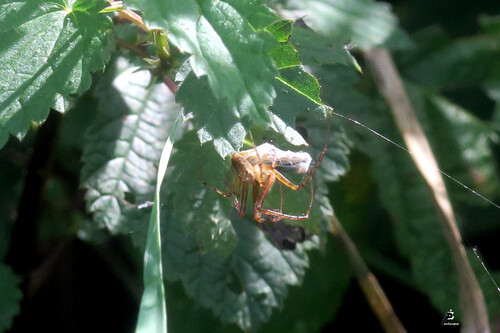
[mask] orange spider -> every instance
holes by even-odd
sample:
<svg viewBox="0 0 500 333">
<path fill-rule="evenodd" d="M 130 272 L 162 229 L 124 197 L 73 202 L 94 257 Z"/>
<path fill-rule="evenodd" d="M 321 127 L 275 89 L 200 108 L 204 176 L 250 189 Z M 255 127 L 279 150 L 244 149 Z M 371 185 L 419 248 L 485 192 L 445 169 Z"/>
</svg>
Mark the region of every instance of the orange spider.
<svg viewBox="0 0 500 333">
<path fill-rule="evenodd" d="M 307 152 L 301 152 L 283 151 L 269 143 L 265 143 L 251 149 L 239 152 L 232 155 L 231 162 L 231 172 L 236 173 L 229 192 L 222 191 L 206 183 L 200 174 L 202 184 L 206 186 L 222 196 L 227 197 L 234 196 L 235 205 L 240 218 L 244 216 L 247 200 L 249 186 L 252 186 L 252 194 L 254 206 L 254 219 L 258 222 L 275 222 L 284 218 L 295 220 L 306 220 L 309 216 L 313 201 L 313 185 L 311 180 L 311 198 L 308 209 L 305 215 L 293 215 L 284 213 L 280 210 L 267 209 L 262 207 L 264 201 L 277 179 L 280 184 L 280 190 L 282 184 L 291 189 L 297 191 L 304 187 L 318 168 L 326 152 L 330 129 L 328 119 L 328 128 L 324 146 L 320 155 L 314 166 L 310 170 L 311 157 Z M 299 184 L 295 184 L 289 180 L 278 171 L 278 169 L 284 172 L 306 173 L 306 175 Z"/>
</svg>

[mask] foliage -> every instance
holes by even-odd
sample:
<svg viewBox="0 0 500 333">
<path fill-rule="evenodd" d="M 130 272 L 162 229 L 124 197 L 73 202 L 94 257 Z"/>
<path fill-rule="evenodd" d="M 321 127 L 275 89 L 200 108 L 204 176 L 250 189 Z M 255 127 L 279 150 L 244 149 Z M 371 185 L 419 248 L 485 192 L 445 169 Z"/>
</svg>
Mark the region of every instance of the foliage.
<svg viewBox="0 0 500 333">
<path fill-rule="evenodd" d="M 30 147 L 42 139 L 34 136 L 39 123 L 44 123 L 50 109 L 66 114 L 51 164 L 52 175 L 44 180 L 39 242 L 44 237 L 76 235 L 91 244 L 105 243 L 112 236 L 128 236 L 144 256 L 145 291 L 138 328 L 149 325 L 145 310 L 160 309 L 164 315 L 163 286 L 154 281 L 164 274 L 170 331 L 190 332 L 211 326 L 213 331 L 320 331 L 343 303 L 350 279 L 349 262 L 328 236 L 328 218 L 336 212 L 372 267 L 426 295 L 440 315 L 453 307 L 460 322 L 457 275 L 429 193 L 407 154 L 363 128 L 331 114 L 333 107 L 335 112 L 353 118 L 394 141 L 401 142 L 384 102 L 376 92 L 377 84 L 364 67 L 360 55 L 374 46 L 391 49 L 418 117 L 427 134 L 443 171 L 491 199 L 500 196 L 497 155 L 500 113 L 499 18 L 483 16 L 478 34 L 455 41 L 435 27 L 410 35 L 403 31 L 389 5 L 373 1 L 307 0 L 268 4 L 261 0 L 186 1 L 168 0 L 127 0 L 121 14 L 105 9 L 109 3 L 99 0 L 45 1 L 0 1 L 0 145 L 0 157 L 0 254 L 7 259 L 10 239 L 24 189 L 30 188 L 21 171 L 27 164 Z M 237 217 L 232 198 L 224 198 L 202 184 L 202 180 L 223 191 L 229 191 L 235 176 L 230 171 L 230 155 L 270 139 L 280 149 L 309 152 L 315 162 L 323 147 L 328 127 L 330 136 L 324 160 L 314 176 L 314 201 L 308 221 L 286 221 L 286 225 L 304 227 L 306 239 L 293 250 L 281 248 L 270 232 L 253 220 L 251 197 L 244 218 Z M 494 208 L 450 180 L 447 185 L 467 240 L 498 231 L 498 225 L 480 215 Z M 298 192 L 275 185 L 263 206 L 296 215 L 305 214 L 310 197 L 309 185 Z M 8 328 L 19 307 L 17 280 L 8 265 L 1 264 L 0 279 L 6 289 L 0 298 L 1 311 L 0 332 Z M 486 299 L 492 325 L 498 325 L 500 309 L 498 295 L 473 253 L 469 253 Z M 463 91 L 476 93 L 491 106 L 491 114 L 480 113 L 483 104 L 463 98 Z M 130 10 L 134 9 L 143 17 L 148 32 L 132 24 Z M 85 212 L 78 205 L 77 185 L 85 191 Z M 158 165 L 168 136 L 167 150 L 162 157 L 170 163 Z M 285 175 L 298 184 L 302 175 Z M 20 139 L 24 142 L 7 141 L 10 134 Z M 352 173 L 348 156 L 353 151 Z"/>
<path fill-rule="evenodd" d="M 68 3 L 61 1 L 44 1 L 40 2 L 3 0 L 0 4 L 0 35 L 3 42 L 0 51 L 2 58 L 2 65 L 0 75 L 3 79 L 0 88 L 0 122 L 0 146 L 4 145 L 10 133 L 22 139 L 28 129 L 30 121 L 42 122 L 46 117 L 50 107 L 63 112 L 69 108 L 69 95 L 82 93 L 89 88 L 91 81 L 90 72 L 102 69 L 109 56 L 110 40 L 107 30 L 111 28 L 110 21 L 107 17 L 97 14 L 104 4 L 100 1 L 72 1 Z"/>
</svg>

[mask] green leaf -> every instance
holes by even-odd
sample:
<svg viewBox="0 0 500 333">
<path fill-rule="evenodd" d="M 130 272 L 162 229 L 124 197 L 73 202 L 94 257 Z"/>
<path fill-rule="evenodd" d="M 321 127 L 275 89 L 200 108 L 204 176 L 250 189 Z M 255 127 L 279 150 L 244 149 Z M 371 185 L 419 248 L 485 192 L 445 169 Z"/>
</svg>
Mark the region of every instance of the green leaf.
<svg viewBox="0 0 500 333">
<path fill-rule="evenodd" d="M 326 181 L 336 181 L 350 169 L 350 164 L 348 156 L 350 152 L 351 143 L 347 136 L 343 126 L 341 120 L 332 115 L 330 121 L 330 137 L 327 146 L 327 150 L 324 158 L 318 170 L 317 180 L 321 186 Z M 313 150 L 312 155 L 318 158 L 324 145 L 327 132 L 327 127 L 326 120 L 314 121 L 309 120 L 304 126 L 308 129 L 308 142 Z"/>
<path fill-rule="evenodd" d="M 322 105 L 319 94 L 320 90 L 319 84 L 315 78 L 304 70 L 301 65 L 298 53 L 289 42 L 289 38 L 291 34 L 292 26 L 292 21 L 280 21 L 267 28 L 280 42 L 271 52 L 279 70 L 279 75 L 277 78 L 278 81 L 319 105 Z M 295 116 L 294 112 L 289 112 L 289 114 L 293 114 Z"/>
<path fill-rule="evenodd" d="M 224 181 L 229 170 L 228 164 L 223 161 L 212 148 L 205 145 L 201 146 L 193 131 L 185 133 L 183 137 L 176 145 L 177 150 L 172 158 L 171 165 L 174 169 L 168 176 L 167 182 L 169 191 L 173 195 L 168 199 L 172 204 L 171 212 L 182 221 L 184 233 L 191 233 L 196 230 L 195 234 L 199 244 L 199 251 L 206 253 L 215 251 L 222 257 L 227 257 L 233 252 L 237 241 L 235 233 L 229 217 L 233 202 L 231 198 L 224 198 L 202 185 L 200 176 L 211 185 L 227 190 L 225 186 L 220 186 Z"/>
<path fill-rule="evenodd" d="M 462 182 L 478 191 L 487 197 L 491 197 L 499 193 L 500 183 L 494 155 L 491 148 L 491 138 L 495 137 L 491 128 L 466 110 L 441 97 L 431 94 L 424 95 L 428 127 L 431 132 L 431 136 L 436 155 L 446 157 L 439 160 L 441 168 Z M 469 191 L 455 185 L 449 188 L 454 192 L 460 191 L 462 201 L 467 202 L 475 201 L 479 204 L 488 204 L 483 200 L 471 195 Z"/>
<path fill-rule="evenodd" d="M 334 38 L 323 36 L 311 30 L 294 26 L 291 41 L 295 48 L 299 51 L 302 62 L 307 65 L 338 64 L 350 65 L 353 64 L 353 58 L 346 48 L 343 43 Z"/>
<path fill-rule="evenodd" d="M 0 282 L 0 292 L 2 296 L 0 299 L 0 332 L 3 332 L 7 330 L 11 327 L 13 319 L 20 311 L 20 303 L 22 296 L 22 292 L 18 289 L 19 279 L 15 275 L 9 266 L 8 266 L 0 262 Z"/>
<path fill-rule="evenodd" d="M 275 61 L 278 68 L 283 68 L 295 66 L 299 65 L 300 61 L 299 56 L 297 52 L 290 43 L 282 42 L 277 46 L 272 49 L 270 53 Z"/>
<path fill-rule="evenodd" d="M 292 20 L 281 20 L 275 22 L 271 25 L 265 28 L 270 32 L 271 32 L 278 41 L 280 43 L 288 42 L 292 32 L 293 22 Z"/>
<path fill-rule="evenodd" d="M 97 224 L 108 229 L 112 232 L 128 232 L 139 227 L 140 222 L 126 216 L 135 216 L 138 211 L 138 205 L 152 200 L 155 183 L 156 169 L 163 145 L 169 132 L 169 124 L 175 115 L 179 113 L 179 108 L 173 104 L 171 92 L 162 84 L 150 84 L 150 74 L 146 71 L 137 71 L 137 67 L 132 66 L 119 57 L 116 72 L 110 70 L 96 88 L 96 95 L 99 100 L 100 113 L 87 133 L 84 153 L 82 158 L 84 162 L 81 174 L 81 185 L 87 188 L 87 210 L 92 213 Z"/>
<path fill-rule="evenodd" d="M 260 332 L 266 333 L 279 332 L 320 332 L 327 323 L 332 321 L 342 304 L 351 279 L 350 265 L 344 252 L 342 252 L 330 238 L 322 251 L 313 251 L 309 252 L 310 266 L 305 276 L 303 284 L 299 287 L 290 289 L 290 293 L 285 302 L 281 311 L 276 311 L 272 316 L 269 322 L 265 324 Z"/>
<path fill-rule="evenodd" d="M 255 30 L 263 29 L 271 24 L 279 18 L 272 9 L 266 5 L 268 1 L 258 0 L 249 0 L 245 1 L 233 0 L 228 0 L 227 3 L 237 10 L 239 14 L 243 16 Z"/>
<path fill-rule="evenodd" d="M 167 332 L 167 315 L 165 294 L 163 282 L 162 253 L 161 245 L 160 216 L 161 199 L 160 196 L 160 188 L 165 175 L 182 114 L 179 113 L 162 151 L 158 169 L 155 191 L 154 203 L 150 218 L 149 228 L 144 255 L 144 266 L 143 270 L 144 289 L 139 310 L 139 314 L 136 329 L 136 333 L 149 332 Z"/>
<path fill-rule="evenodd" d="M 192 117 L 197 129 L 197 133 L 199 140 L 202 144 L 211 141 L 219 155 L 224 158 L 228 155 L 232 154 L 241 148 L 249 123 L 240 121 L 237 115 L 231 112 L 226 103 L 215 98 L 211 92 L 205 78 L 196 78 L 191 72 L 182 83 L 176 96 L 176 100 L 183 105 L 186 113 Z M 295 129 L 295 119 L 298 114 L 310 112 L 322 114 L 326 113 L 324 106 L 318 104 L 314 99 L 319 100 L 319 85 L 315 78 L 305 72 L 299 67 L 288 68 L 287 77 L 290 81 L 286 86 L 284 77 L 274 82 L 278 95 L 274 102 L 270 113 L 274 127 L 279 132 L 283 134 L 286 140 L 295 145 L 303 145 L 307 143 Z"/>
<path fill-rule="evenodd" d="M 286 129 L 280 129 L 281 126 L 285 127 L 289 123 L 295 124 L 295 119 L 296 115 L 303 116 L 308 114 L 308 121 L 299 120 L 297 125 L 308 130 L 308 145 L 313 148 L 312 156 L 317 159 L 323 147 L 326 134 L 326 126 L 327 120 L 312 116 L 325 113 L 325 107 L 314 102 L 310 99 L 305 97 L 296 90 L 282 84 L 276 79 L 276 84 L 278 95 L 272 108 L 276 126 L 285 135 L 285 139 L 293 144 L 292 140 L 287 137 L 288 133 Z M 319 169 L 320 176 L 316 177 L 320 180 L 325 179 L 329 181 L 335 181 L 349 169 L 349 164 L 348 157 L 350 144 L 343 128 L 344 123 L 333 114 L 330 118 L 330 137 L 326 154 Z M 329 93 L 329 90 L 321 95 L 329 97 L 328 102 L 340 108 L 344 107 L 344 103 L 351 105 L 355 105 L 356 101 L 351 101 L 348 97 L 345 101 L 338 99 L 332 99 L 331 96 L 349 96 L 349 89 L 344 89 L 343 94 L 338 94 L 338 90 L 335 87 L 336 92 Z M 344 69 L 351 70 L 353 69 L 343 66 L 338 66 L 328 72 L 328 77 L 334 77 L 341 74 Z M 325 78 L 321 78 L 322 82 Z"/>
<path fill-rule="evenodd" d="M 235 324 L 222 323 L 219 319 L 214 316 L 210 310 L 200 307 L 195 300 L 187 296 L 181 282 L 176 282 L 172 283 L 166 283 L 166 291 L 168 302 L 168 317 L 169 331 L 174 332 L 192 333 L 205 332 L 207 333 L 212 332 L 241 333 L 241 329 Z"/>
<path fill-rule="evenodd" d="M 269 10 L 262 10 L 261 1 L 218 1 L 172 0 L 164 1 L 156 0 L 154 1 L 135 1 L 139 9 L 144 11 L 146 20 L 168 32 L 168 38 L 182 52 L 190 54 L 189 62 L 197 77 L 206 76 L 215 97 L 225 101 L 232 113 L 242 117 L 248 116 L 252 121 L 258 122 L 264 126 L 268 125 L 270 118 L 267 110 L 275 95 L 272 82 L 276 73 L 268 52 L 275 42 L 267 31 L 253 30 L 263 23 L 254 15 L 269 17 Z"/>
<path fill-rule="evenodd" d="M 222 158 L 239 150 L 246 135 L 246 129 L 240 121 L 237 114 L 233 112 L 223 100 L 219 100 L 215 98 L 207 82 L 206 77 L 198 78 L 191 72 L 180 86 L 176 95 L 176 100 L 184 106 L 185 110 L 193 116 L 193 120 L 196 126 L 199 140 L 201 144 L 212 140 L 216 150 Z"/>
<path fill-rule="evenodd" d="M 280 70 L 278 81 L 273 84 L 278 92 L 278 96 L 273 103 L 271 116 L 274 127 L 283 134 L 288 141 L 295 145 L 302 145 L 307 144 L 295 129 L 295 119 L 298 114 L 310 111 L 318 112 L 324 115 L 326 111 L 319 97 L 320 87 L 316 79 L 302 69 L 297 52 L 289 42 L 291 27 L 291 21 L 279 21 L 267 28 L 281 42 L 270 51 Z M 218 99 L 212 92 L 204 78 L 197 78 L 191 73 L 185 78 L 180 87 L 176 100 L 183 104 L 187 113 L 192 115 L 198 131 L 198 136 L 201 143 L 212 141 L 218 153 L 223 157 L 238 151 L 244 138 L 248 124 L 238 121 L 239 115 L 223 100 Z"/>
<path fill-rule="evenodd" d="M 478 35 L 452 43 L 449 39 L 432 31 L 425 31 L 416 36 L 416 42 L 423 45 L 423 50 L 419 53 L 407 55 L 404 71 L 406 78 L 415 82 L 428 86 L 437 88 L 449 85 L 456 86 L 468 84 L 476 84 L 481 81 L 490 80 L 498 80 L 500 77 L 500 66 L 498 59 L 500 56 L 500 39 L 494 35 Z"/>
<path fill-rule="evenodd" d="M 298 19 L 302 18 L 312 29 L 328 36 L 334 37 L 338 40 L 344 43 L 350 42 L 364 50 L 377 46 L 381 46 L 389 42 L 396 47 L 408 47 L 410 43 L 408 39 L 402 32 L 398 30 L 396 16 L 392 13 L 389 5 L 384 3 L 367 0 L 353 0 L 349 1 L 337 0 L 289 0 L 284 15 L 289 18 Z"/>
<path fill-rule="evenodd" d="M 110 37 L 111 21 L 103 14 L 97 12 L 107 4 L 102 1 L 72 1 L 68 4 L 62 1 L 13 1 L 3 0 L 0 4 L 0 64 L 0 77 L 4 80 L 0 82 L 0 148 L 4 145 L 10 133 L 21 139 L 26 134 L 31 121 L 43 122 L 48 114 L 50 107 L 62 112 L 67 111 L 70 95 L 80 94 L 89 88 L 91 81 L 90 72 L 102 69 L 109 56 L 109 49 L 113 47 Z"/>
<path fill-rule="evenodd" d="M 165 239 L 164 251 L 167 279 L 172 280 L 181 280 L 189 296 L 196 298 L 203 307 L 211 308 L 215 315 L 221 318 L 224 322 L 235 323 L 243 329 L 256 331 L 262 322 L 268 319 L 273 308 L 280 307 L 284 300 L 289 286 L 299 284 L 303 278 L 308 261 L 304 246 L 316 247 L 316 240 L 307 241 L 304 245 L 298 245 L 296 251 L 279 250 L 268 240 L 255 224 L 247 220 L 238 218 L 233 213 L 231 219 L 239 241 L 234 252 L 230 257 L 223 258 L 213 253 L 201 254 L 198 250 L 198 244 L 193 234 L 186 235 L 182 229 L 182 220 L 174 216 L 169 216 L 165 229 Z"/>
<path fill-rule="evenodd" d="M 280 77 L 276 78 L 280 81 L 285 85 L 291 88 L 312 101 L 319 105 L 323 104 L 320 98 L 320 87 L 318 82 L 316 78 L 299 67 L 280 69 Z"/>
<path fill-rule="evenodd" d="M 271 108 L 274 127 L 283 134 L 286 140 L 295 145 L 306 145 L 307 143 L 295 129 L 295 119 L 300 115 L 304 115 L 311 116 L 315 113 L 325 116 L 327 113 L 327 108 L 320 99 L 320 86 L 317 79 L 312 75 L 305 71 L 300 61 L 298 53 L 292 45 L 289 40 L 292 29 L 291 21 L 279 21 L 267 28 L 280 41 L 279 45 L 270 51 L 279 69 L 279 74 L 276 78 L 274 85 L 277 92 L 277 96 Z"/>
<path fill-rule="evenodd" d="M 277 96 L 272 107 L 273 121 L 275 127 L 279 132 L 283 134 L 286 140 L 294 145 L 305 145 L 306 142 L 302 136 L 296 131 L 295 126 L 296 117 L 301 114 L 307 114 L 308 110 L 315 114 L 325 114 L 325 108 L 321 105 L 317 104 L 292 87 L 285 84 L 280 80 L 275 80 L 275 85 L 277 93 Z"/>
</svg>

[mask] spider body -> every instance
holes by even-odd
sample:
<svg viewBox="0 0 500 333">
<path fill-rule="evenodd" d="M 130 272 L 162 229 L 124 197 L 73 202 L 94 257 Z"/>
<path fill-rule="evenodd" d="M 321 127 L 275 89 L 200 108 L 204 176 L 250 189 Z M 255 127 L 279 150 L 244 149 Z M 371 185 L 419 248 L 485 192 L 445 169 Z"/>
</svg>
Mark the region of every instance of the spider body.
<svg viewBox="0 0 500 333">
<path fill-rule="evenodd" d="M 309 169 L 312 158 L 307 152 L 302 152 L 284 151 L 276 147 L 269 143 L 264 143 L 252 149 L 242 151 L 238 154 L 244 157 L 251 165 L 264 164 L 270 166 L 274 166 L 274 168 L 281 172 L 306 173 Z"/>
<path fill-rule="evenodd" d="M 233 154 L 231 158 L 231 172 L 233 176 L 231 184 L 227 184 L 230 190 L 226 193 L 206 183 L 200 175 L 203 184 L 224 197 L 234 196 L 234 202 L 240 218 L 244 216 L 246 207 L 249 187 L 252 187 L 252 191 L 254 218 L 257 222 L 275 222 L 282 219 L 303 220 L 308 219 L 313 201 L 313 190 L 312 177 L 325 155 L 329 136 L 329 121 L 328 130 L 323 149 L 314 166 L 310 168 L 312 158 L 307 152 L 284 151 L 269 143 L 265 143 L 248 150 Z M 302 189 L 311 180 L 311 199 L 306 214 L 302 215 L 290 215 L 282 212 L 282 202 L 283 198 L 281 195 L 281 205 L 279 210 L 267 209 L 262 207 L 264 201 L 277 179 L 280 185 L 283 185 L 295 191 Z M 306 175 L 299 184 L 295 184 L 286 178 L 281 172 L 297 173 Z"/>
</svg>

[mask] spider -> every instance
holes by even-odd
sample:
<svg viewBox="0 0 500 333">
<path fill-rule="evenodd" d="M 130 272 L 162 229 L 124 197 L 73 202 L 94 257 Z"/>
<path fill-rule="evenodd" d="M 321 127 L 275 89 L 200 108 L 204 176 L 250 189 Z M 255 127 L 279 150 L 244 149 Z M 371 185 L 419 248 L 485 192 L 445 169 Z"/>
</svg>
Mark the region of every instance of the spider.
<svg viewBox="0 0 500 333">
<path fill-rule="evenodd" d="M 222 196 L 227 197 L 234 196 L 234 202 L 240 218 L 244 216 L 247 202 L 249 186 L 252 186 L 252 195 L 254 207 L 254 219 L 258 222 L 276 222 L 284 218 L 294 220 L 306 220 L 309 216 L 313 201 L 313 185 L 311 180 L 311 199 L 305 215 L 294 215 L 283 213 L 281 209 L 277 210 L 263 208 L 263 203 L 276 181 L 283 185 L 295 191 L 302 189 L 312 177 L 318 168 L 325 155 L 330 132 L 330 125 L 328 118 L 327 133 L 322 151 L 313 167 L 309 168 L 312 158 L 307 152 L 301 152 L 283 151 L 269 143 L 265 143 L 248 150 L 233 154 L 231 160 L 231 172 L 236 174 L 228 192 L 222 191 L 205 182 L 200 172 L 201 183 Z M 284 172 L 305 173 L 306 175 L 299 184 L 295 184 L 289 180 L 278 170 Z M 283 198 L 281 193 L 281 207 Z"/>
</svg>

